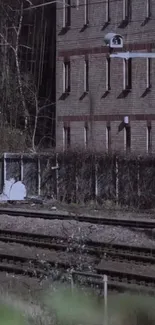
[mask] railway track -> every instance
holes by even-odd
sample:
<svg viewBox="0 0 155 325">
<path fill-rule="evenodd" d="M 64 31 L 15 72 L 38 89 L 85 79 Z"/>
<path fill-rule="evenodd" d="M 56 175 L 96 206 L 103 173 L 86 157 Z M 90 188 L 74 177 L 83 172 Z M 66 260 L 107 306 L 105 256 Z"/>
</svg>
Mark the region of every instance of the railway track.
<svg viewBox="0 0 155 325">
<path fill-rule="evenodd" d="M 58 263 L 46 260 L 47 261 L 40 261 L 39 259 L 29 258 L 21 256 L 5 254 L 0 254 L 0 272 L 4 271 L 8 273 L 18 274 L 23 275 L 27 275 L 31 277 L 37 277 L 37 278 L 49 275 L 50 273 L 50 269 L 56 266 L 60 269 L 63 268 L 63 269 L 67 269 L 70 265 L 69 263 L 58 262 Z"/>
<path fill-rule="evenodd" d="M 101 258 L 113 260 L 121 262 L 125 262 L 124 261 L 136 264 L 136 263 L 146 265 L 155 264 L 155 248 L 153 249 L 145 247 L 139 247 L 123 245 L 94 242 L 90 240 L 82 241 L 84 242 L 79 242 L 74 240 L 66 239 L 62 237 L 52 236 L 37 234 L 20 232 L 5 230 L 0 230 L 0 240 L 1 242 L 21 244 L 27 246 L 32 246 L 37 248 L 54 250 L 61 251 L 65 251 L 79 253 L 85 253 L 97 256 Z"/>
<path fill-rule="evenodd" d="M 99 268 L 101 269 L 96 268 L 93 273 L 87 272 L 86 271 L 82 272 L 77 271 L 79 279 L 76 280 L 81 283 L 81 278 L 85 278 L 82 285 L 90 285 L 99 287 L 103 289 L 103 282 L 102 278 L 104 274 L 108 274 L 108 286 L 110 290 L 123 291 L 144 292 L 155 295 L 155 277 L 143 275 L 137 275 L 132 272 L 128 272 L 111 269 Z M 67 262 L 62 262 L 60 261 L 56 263 L 51 261 L 40 262 L 37 259 L 5 254 L 0 254 L 0 272 L 4 272 L 12 274 L 20 275 L 38 278 L 43 279 L 44 277 L 51 276 L 52 272 L 55 268 L 63 273 L 67 277 L 70 273 L 69 269 L 71 268 L 76 270 L 77 265 L 71 265 Z M 48 267 L 45 266 L 48 264 Z"/>
<path fill-rule="evenodd" d="M 5 214 L 13 216 L 22 216 L 28 218 L 39 218 L 52 220 L 56 219 L 61 220 L 73 220 L 81 222 L 88 222 L 94 224 L 107 225 L 118 226 L 134 228 L 144 228 L 151 229 L 155 228 L 155 220 L 153 219 L 145 220 L 147 219 L 125 219 L 101 217 L 85 216 L 73 214 L 69 214 L 65 213 L 63 214 L 58 213 L 54 213 L 47 211 L 40 211 L 40 212 L 32 210 L 27 210 L 17 209 L 11 208 L 13 209 L 5 208 L 1 208 L 0 210 L 0 214 Z"/>
<path fill-rule="evenodd" d="M 120 245 L 116 245 L 94 242 L 86 240 L 82 250 L 90 254 L 95 254 L 108 259 L 122 261 L 122 262 L 126 261 L 134 263 L 147 263 L 155 264 L 155 249 Z M 65 271 L 71 267 L 76 269 L 77 265 L 70 265 L 70 263 L 66 262 L 65 263 L 60 261 L 56 264 L 51 261 L 40 261 L 36 259 L 5 254 L 0 254 L 0 271 L 4 271 L 10 273 L 26 275 L 33 277 L 41 277 L 48 276 L 53 268 L 56 267 Z M 120 263 L 117 270 L 103 267 L 95 267 L 96 278 L 93 283 L 100 286 L 102 281 L 96 277 L 107 274 L 109 278 L 109 289 L 124 290 L 131 289 L 136 291 L 138 288 L 143 287 L 155 291 L 155 277 L 143 275 L 139 275 L 132 272 L 126 272 L 121 270 L 121 265 Z M 21 243 L 25 245 L 31 245 L 43 248 L 62 250 L 66 250 L 71 243 L 69 243 L 61 237 L 54 237 L 37 234 L 0 230 L 0 241 Z M 80 247 L 76 247 L 77 242 L 73 243 L 73 251 L 77 252 Z M 91 283 L 88 276 L 86 283 Z"/>
</svg>

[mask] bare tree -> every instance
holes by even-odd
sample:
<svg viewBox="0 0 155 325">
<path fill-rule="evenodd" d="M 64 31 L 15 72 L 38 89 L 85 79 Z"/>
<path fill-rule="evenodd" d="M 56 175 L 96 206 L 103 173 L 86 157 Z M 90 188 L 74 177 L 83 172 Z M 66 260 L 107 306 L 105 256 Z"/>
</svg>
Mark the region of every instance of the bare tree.
<svg viewBox="0 0 155 325">
<path fill-rule="evenodd" d="M 19 46 L 21 46 L 19 42 L 20 38 L 21 31 L 23 18 L 23 2 L 22 0 L 20 4 L 19 17 L 19 21 L 17 27 L 13 21 L 11 28 L 14 30 L 16 37 L 15 44 L 13 44 L 13 42 L 8 41 L 6 34 L 7 35 L 8 35 L 7 30 L 7 26 L 3 26 L 3 32 L 0 32 L 0 36 L 1 38 L 4 42 L 3 46 L 7 46 L 13 51 L 15 58 L 16 67 L 17 77 L 20 93 L 23 109 L 23 113 L 25 117 L 25 127 L 27 127 L 27 124 L 29 113 L 27 109 L 25 98 L 23 92 L 22 80 L 20 68 L 19 51 Z M 4 6 L 3 3 L 1 4 L 2 8 Z M 8 17 L 8 12 L 7 15 Z"/>
<path fill-rule="evenodd" d="M 40 116 L 40 112 L 44 109 L 45 106 L 43 105 L 42 107 L 40 104 L 38 93 L 34 80 L 33 81 L 29 81 L 29 84 L 25 84 L 25 86 L 28 92 L 27 97 L 31 98 L 31 102 L 35 110 L 35 112 L 33 116 L 33 121 L 34 119 L 32 131 L 30 135 L 31 135 L 30 139 L 31 145 L 31 151 L 34 153 L 36 153 L 39 148 L 40 144 L 43 139 L 43 137 L 38 144 L 37 146 L 35 143 L 36 135 L 38 124 L 38 120 Z M 53 140 L 52 137 L 51 138 L 50 136 L 51 140 Z M 48 116 L 47 118 L 49 118 Z"/>
<path fill-rule="evenodd" d="M 54 105 L 51 100 L 46 94 L 41 97 L 39 88 L 43 79 L 43 62 L 44 58 L 45 44 L 47 25 L 43 23 L 45 22 L 44 9 L 37 10 L 37 15 L 34 10 L 31 11 L 35 19 L 30 18 L 34 25 L 30 23 L 26 15 L 26 8 L 30 9 L 33 4 L 30 0 L 25 8 L 26 0 L 15 0 L 14 3 L 10 0 L 6 1 L 2 0 L 0 4 L 0 13 L 1 17 L 0 30 L 0 50 L 3 60 L 3 68 L 0 73 L 1 102 L 0 113 L 1 115 L 1 106 L 5 117 L 5 123 L 10 125 L 11 128 L 19 128 L 25 135 L 27 145 L 30 150 L 34 152 L 42 145 L 44 138 L 49 139 L 53 142 L 52 135 L 40 131 L 40 138 L 36 136 L 39 129 L 40 125 L 49 120 L 52 125 L 53 119 L 45 111 L 46 107 Z M 36 29 L 36 24 L 38 24 L 38 14 L 41 18 L 41 22 L 40 33 Z M 27 27 L 32 26 L 32 33 L 30 33 Z M 39 60 L 36 66 L 36 63 L 38 52 L 39 54 Z M 30 61 L 26 59 L 28 55 L 24 53 L 29 53 Z M 32 67 L 29 62 L 34 62 Z M 31 36 L 29 42 L 29 34 Z M 23 128 L 23 120 L 24 124 L 25 128 Z M 34 48 L 36 52 L 34 53 Z"/>
</svg>

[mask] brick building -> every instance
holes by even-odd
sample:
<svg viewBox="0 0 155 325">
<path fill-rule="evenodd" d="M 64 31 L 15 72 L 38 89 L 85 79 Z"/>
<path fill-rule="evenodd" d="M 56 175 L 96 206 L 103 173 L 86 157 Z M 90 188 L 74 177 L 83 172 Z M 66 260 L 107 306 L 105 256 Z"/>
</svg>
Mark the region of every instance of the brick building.
<svg viewBox="0 0 155 325">
<path fill-rule="evenodd" d="M 56 94 L 56 110 L 57 122 L 56 141 L 58 150 L 69 148 L 90 148 L 102 151 L 110 150 L 129 151 L 138 153 L 155 152 L 155 59 L 145 58 L 135 58 L 127 61 L 119 58 L 109 58 L 109 53 L 122 51 L 155 52 L 155 1 L 151 0 L 66 0 L 65 4 L 57 3 L 57 31 Z M 115 49 L 109 50 L 104 41 L 104 36 L 110 32 L 122 35 L 124 44 L 123 49 Z M 128 123 L 124 124 L 125 119 Z"/>
</svg>

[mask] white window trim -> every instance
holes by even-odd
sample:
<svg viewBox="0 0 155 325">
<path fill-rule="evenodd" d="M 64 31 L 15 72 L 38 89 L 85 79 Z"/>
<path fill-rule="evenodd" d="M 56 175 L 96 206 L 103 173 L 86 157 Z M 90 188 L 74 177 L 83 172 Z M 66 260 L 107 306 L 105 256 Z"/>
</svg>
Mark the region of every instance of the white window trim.
<svg viewBox="0 0 155 325">
<path fill-rule="evenodd" d="M 76 0 L 76 9 L 79 10 L 79 0 Z"/>
<path fill-rule="evenodd" d="M 84 92 L 87 93 L 88 92 L 87 85 L 87 64 L 88 60 L 86 59 L 85 58 L 84 65 Z M 89 64 L 88 62 L 88 66 L 89 68 Z M 89 70 L 88 73 L 89 75 Z"/>
<path fill-rule="evenodd" d="M 84 25 L 87 25 L 88 23 L 88 19 L 87 14 L 88 10 L 87 5 L 88 7 L 88 0 L 84 0 Z"/>
<path fill-rule="evenodd" d="M 65 151 L 65 127 L 63 127 L 63 151 Z"/>
<path fill-rule="evenodd" d="M 109 58 L 107 58 L 106 61 L 106 91 L 109 91 L 110 90 L 110 86 L 109 73 L 110 65 L 111 63 Z"/>
<path fill-rule="evenodd" d="M 68 93 L 68 88 L 70 85 L 70 73 L 71 75 L 70 69 L 68 64 L 70 64 L 70 62 L 63 62 L 63 93 L 66 93 L 66 90 Z M 68 84 L 66 84 L 66 73 L 68 76 L 67 81 L 68 79 Z"/>
<path fill-rule="evenodd" d="M 86 92 L 86 59 L 84 62 L 84 92 Z"/>
<path fill-rule="evenodd" d="M 146 128 L 146 152 L 149 153 L 149 131 L 150 133 L 151 143 L 150 144 L 152 148 L 152 138 L 151 129 L 148 125 Z"/>
<path fill-rule="evenodd" d="M 66 2 L 67 1 L 63 0 L 63 28 L 67 27 L 66 26 Z"/>
<path fill-rule="evenodd" d="M 146 60 L 146 85 L 147 89 L 149 89 L 151 85 L 150 80 L 151 76 L 150 75 L 150 70 L 151 60 L 152 59 L 148 58 Z"/>
<path fill-rule="evenodd" d="M 66 89 L 66 67 L 64 61 L 63 63 L 63 93 L 65 93 Z"/>
<path fill-rule="evenodd" d="M 123 59 L 123 90 L 131 90 L 132 88 L 132 59 L 126 60 L 127 59 Z M 131 63 L 131 67 L 130 65 Z"/>
<path fill-rule="evenodd" d="M 126 59 L 123 59 L 123 90 L 126 90 L 127 86 L 126 81 Z"/>
<path fill-rule="evenodd" d="M 151 0 L 146 0 L 146 18 L 150 18 L 150 8 L 151 2 L 150 4 Z"/>
<path fill-rule="evenodd" d="M 88 147 L 88 126 L 84 126 L 84 146 L 86 150 Z"/>
<path fill-rule="evenodd" d="M 147 125 L 146 130 L 146 151 L 148 154 L 149 150 L 149 142 L 148 144 L 149 136 L 149 130 Z"/>
<path fill-rule="evenodd" d="M 108 0 L 106 0 L 106 22 L 107 24 L 110 20 L 110 12 L 109 14 L 110 7 L 109 9 L 110 5 L 110 1 Z"/>
<path fill-rule="evenodd" d="M 125 19 L 130 19 L 130 13 L 131 7 L 130 9 L 131 5 L 131 1 L 130 3 L 131 0 L 123 0 L 123 21 L 127 20 Z"/>
<path fill-rule="evenodd" d="M 110 150 L 109 143 L 109 138 L 110 134 L 109 133 L 110 129 L 107 125 L 106 127 L 106 151 L 108 152 Z"/>
<path fill-rule="evenodd" d="M 127 127 L 124 127 L 124 151 L 126 152 L 127 148 L 126 137 L 127 139 L 126 128 Z"/>
<path fill-rule="evenodd" d="M 68 145 L 67 141 L 68 137 L 68 128 L 64 126 L 63 129 L 63 151 L 67 150 L 68 149 Z M 70 148 L 70 144 L 69 142 L 69 146 Z M 70 130 L 70 127 L 69 128 Z"/>
<path fill-rule="evenodd" d="M 126 14 L 127 10 L 126 5 L 127 7 L 127 1 L 125 0 L 123 0 L 123 20 L 127 19 L 126 18 Z"/>
</svg>

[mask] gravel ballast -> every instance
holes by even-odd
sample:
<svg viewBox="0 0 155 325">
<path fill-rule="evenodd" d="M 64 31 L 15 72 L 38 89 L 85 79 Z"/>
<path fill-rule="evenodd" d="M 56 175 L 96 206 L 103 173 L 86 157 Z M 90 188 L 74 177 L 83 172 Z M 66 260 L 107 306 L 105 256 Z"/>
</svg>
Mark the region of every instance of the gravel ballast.
<svg viewBox="0 0 155 325">
<path fill-rule="evenodd" d="M 4 254 L 14 256 L 18 256 L 25 257 L 29 259 L 35 259 L 42 264 L 47 261 L 52 261 L 56 263 L 60 262 L 70 262 L 70 264 L 74 264 L 81 263 L 88 265 L 89 263 L 89 265 L 93 264 L 96 260 L 96 258 L 95 257 L 84 254 L 77 253 L 75 254 L 71 252 L 67 252 L 51 250 L 37 248 L 35 247 L 30 247 L 19 244 L 14 243 L 8 244 L 10 243 L 4 243 L 0 241 L 0 254 Z"/>
<path fill-rule="evenodd" d="M 9 216 L 5 215 L 1 215 L 0 218 L 1 224 L 0 228 L 2 229 L 18 231 L 25 232 L 30 232 L 38 234 L 42 234 L 54 236 L 61 236 L 65 238 L 83 239 L 91 239 L 95 241 L 112 243 L 119 244 L 124 244 L 143 247 L 147 246 L 155 248 L 154 231 L 149 235 L 142 230 L 125 228 L 118 226 L 97 225 L 93 225 L 89 223 L 81 223 L 77 221 L 71 220 L 72 221 L 64 220 L 50 220 L 36 219 L 30 218 Z"/>
</svg>

